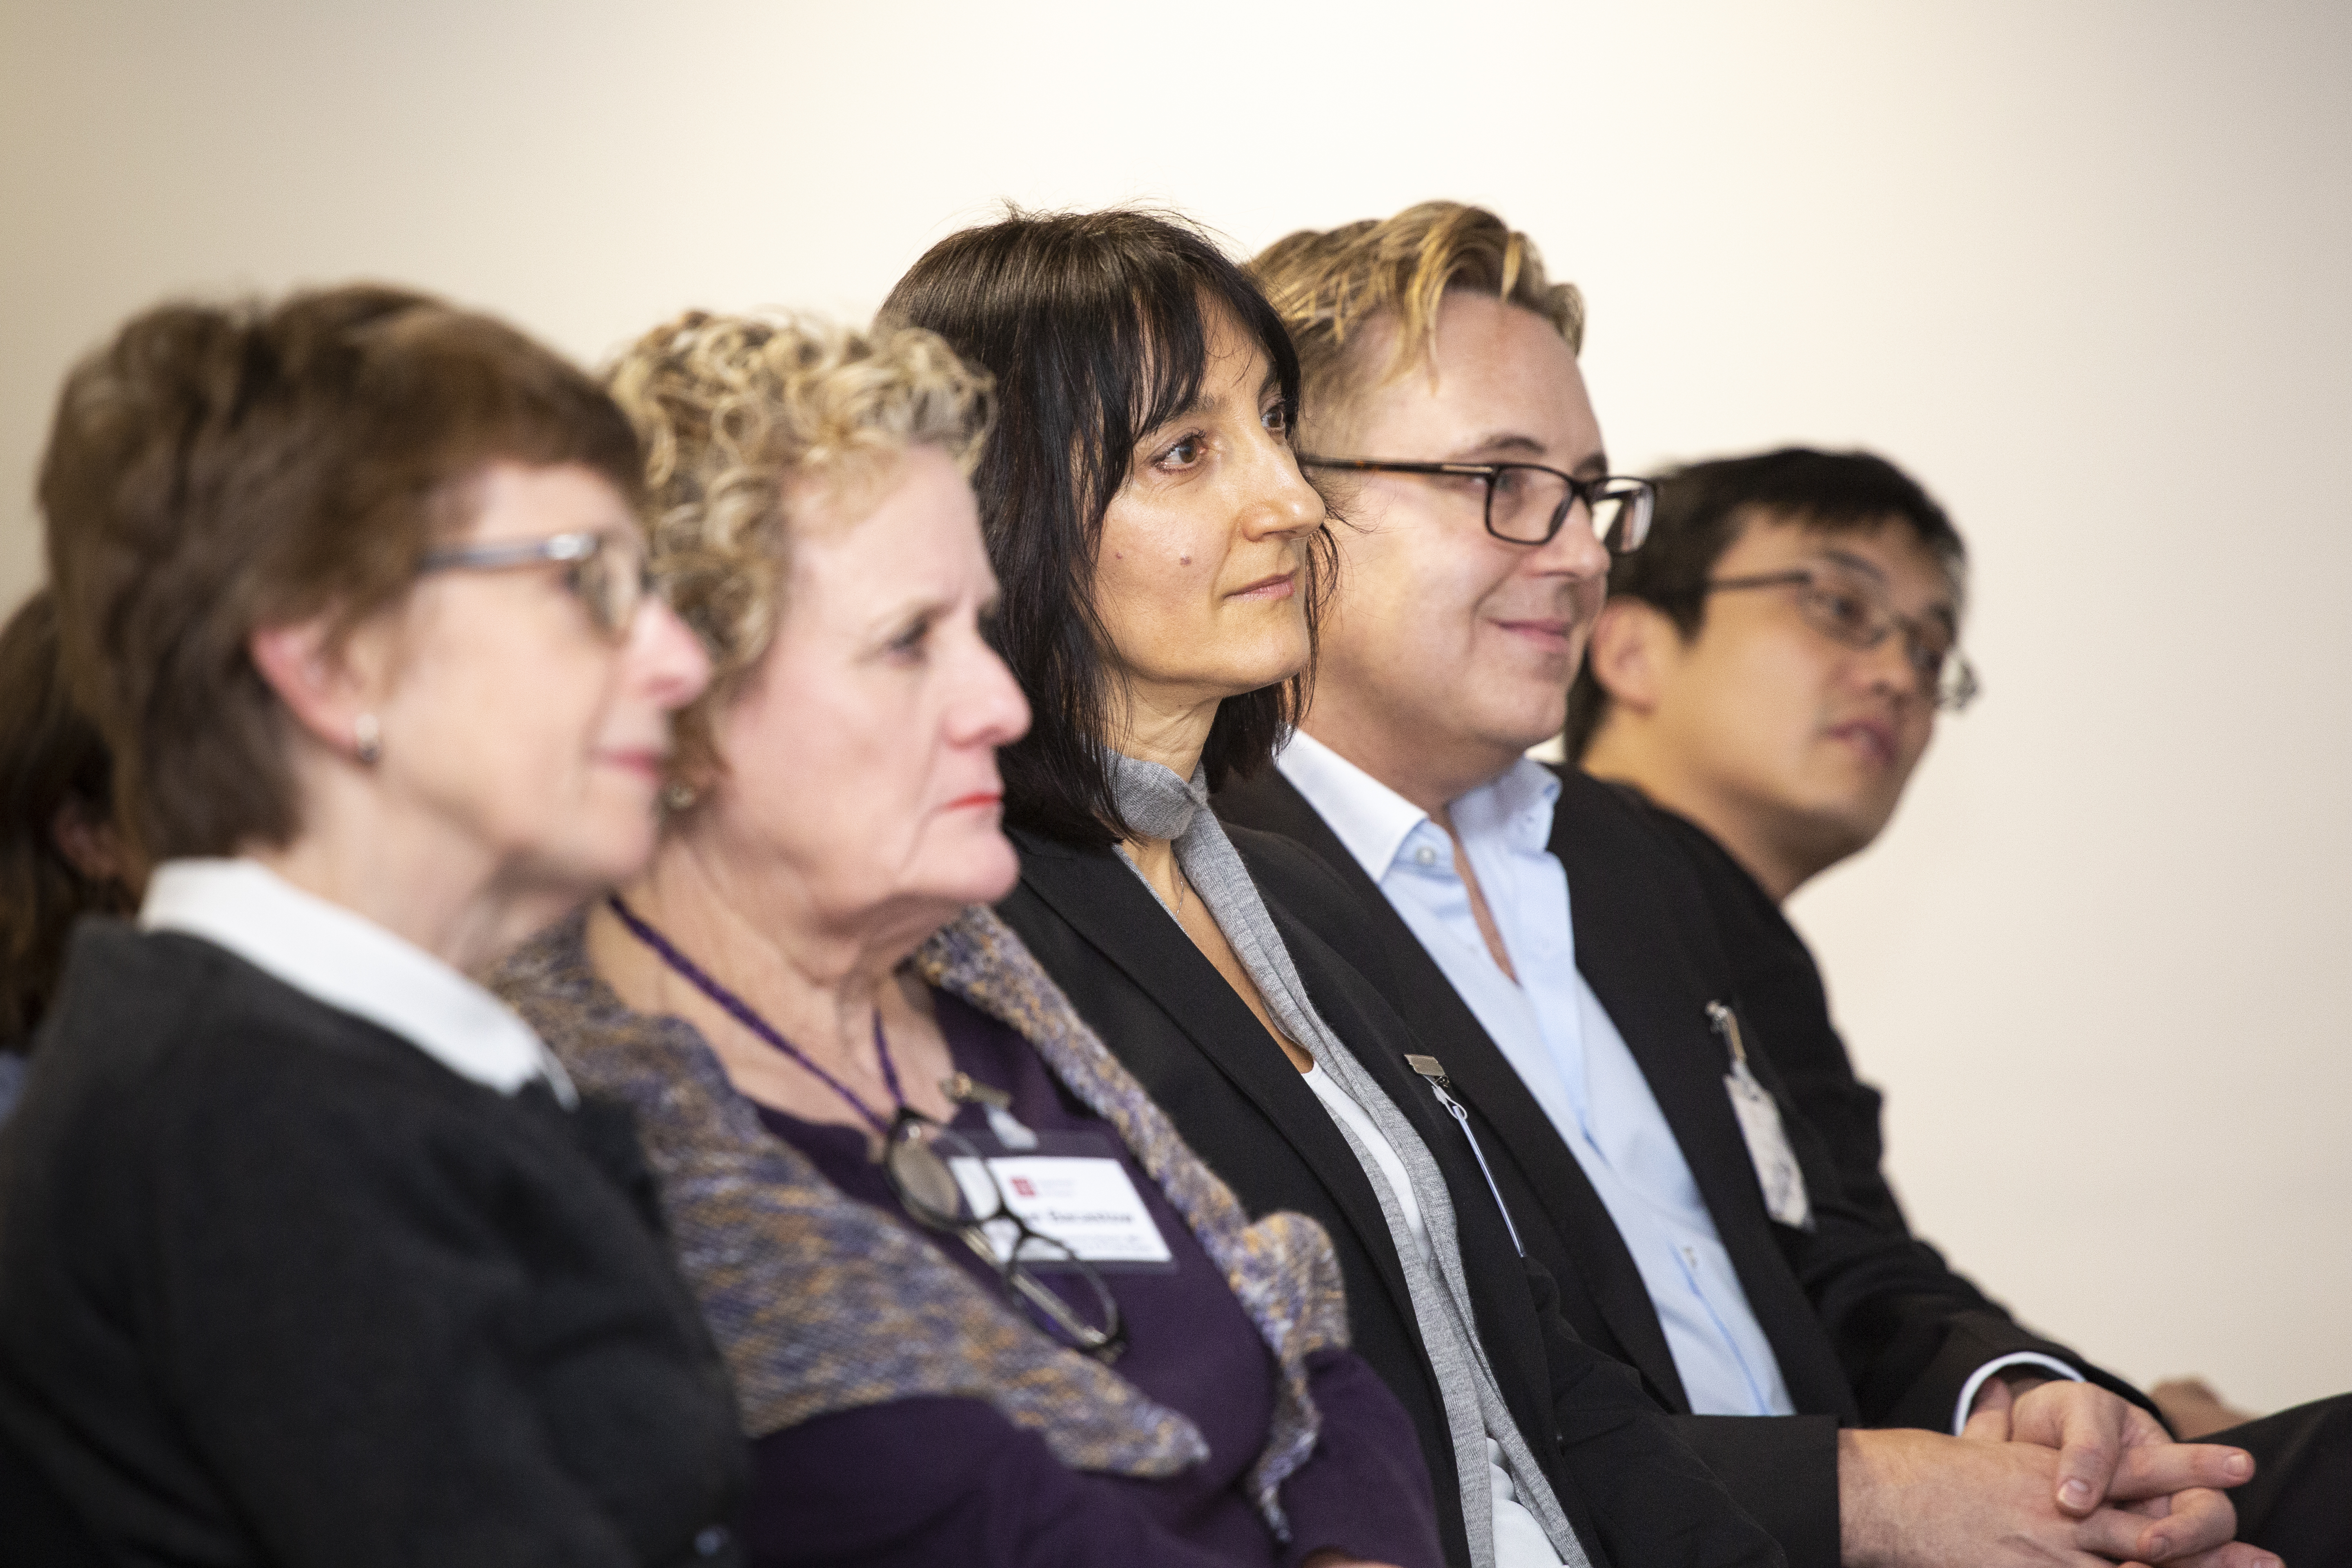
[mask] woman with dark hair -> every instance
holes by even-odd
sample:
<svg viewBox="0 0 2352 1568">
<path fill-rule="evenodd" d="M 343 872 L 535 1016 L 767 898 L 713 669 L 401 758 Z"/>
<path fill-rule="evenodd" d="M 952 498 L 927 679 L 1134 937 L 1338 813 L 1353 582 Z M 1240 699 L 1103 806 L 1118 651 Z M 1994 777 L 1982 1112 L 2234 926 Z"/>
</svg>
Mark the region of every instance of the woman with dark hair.
<svg viewBox="0 0 2352 1568">
<path fill-rule="evenodd" d="M 104 742 L 69 700 L 59 659 L 55 606 L 44 588 L 28 598 L 0 633 L 0 1119 L 14 1106 L 33 1033 L 54 994 L 71 926 L 84 914 L 124 914 L 134 907 L 133 879 L 119 836 L 112 827 L 111 771 Z"/>
<path fill-rule="evenodd" d="M 1452 1562 L 1479 1565 L 1777 1563 L 1778 1550 L 1738 1510 L 1623 1370 L 1578 1342 L 1549 1305 L 1549 1280 L 1520 1262 L 1510 1225 L 1439 1079 L 1418 1079 L 1411 1034 L 1339 954 L 1285 914 L 1285 891 L 1328 878 L 1302 849 L 1269 837 L 1220 828 L 1207 794 L 1264 764 L 1306 699 L 1325 554 L 1324 506 L 1301 476 L 1288 439 L 1298 391 L 1298 363 L 1280 321 L 1251 283 L 1198 231 L 1153 214 L 1021 216 L 953 236 L 919 260 L 886 302 L 885 316 L 932 329 L 995 378 L 1003 414 L 975 473 L 983 528 L 1004 594 L 994 636 L 1029 697 L 1035 722 L 1003 752 L 1006 819 L 1022 857 L 1022 881 L 998 910 L 1109 1047 L 1251 1210 L 1299 1209 L 1332 1232 L 1347 1283 L 1354 1342 L 1414 1416 Z"/>
<path fill-rule="evenodd" d="M 136 922 L 83 921 L 42 1028 L 39 1060 L 0 1147 L 0 1495 L 41 1490 L 121 1563 L 650 1566 L 740 1560 L 731 1532 L 744 1458 L 726 1371 L 671 1260 L 625 1112 L 579 1094 L 525 1024 L 467 976 L 647 858 L 670 713 L 707 680 L 701 650 L 649 587 L 636 517 L 640 456 L 628 421 L 589 378 L 508 327 L 410 293 L 355 286 L 240 309 L 168 305 L 136 318 L 68 379 L 44 458 L 39 487 L 66 671 L 112 757 L 120 819 L 150 872 Z"/>
<path fill-rule="evenodd" d="M 981 634 L 997 595 L 965 471 L 988 426 L 989 387 L 931 333 L 695 313 L 649 332 L 614 365 L 611 383 L 651 454 L 652 563 L 715 658 L 710 690 L 682 713 L 661 845 L 647 870 L 520 951 L 496 980 L 576 1077 L 635 1105 L 683 1264 L 733 1365 L 756 1468 L 744 1534 L 753 1563 L 1006 1568 L 1120 1563 L 1126 1568 L 1436 1568 L 1435 1511 L 1403 1411 L 1346 1344 L 1346 1312 L 1328 1239 L 1297 1214 L 1246 1215 L 986 906 L 1013 881 L 995 757 L 1029 722 L 1018 687 Z"/>
</svg>

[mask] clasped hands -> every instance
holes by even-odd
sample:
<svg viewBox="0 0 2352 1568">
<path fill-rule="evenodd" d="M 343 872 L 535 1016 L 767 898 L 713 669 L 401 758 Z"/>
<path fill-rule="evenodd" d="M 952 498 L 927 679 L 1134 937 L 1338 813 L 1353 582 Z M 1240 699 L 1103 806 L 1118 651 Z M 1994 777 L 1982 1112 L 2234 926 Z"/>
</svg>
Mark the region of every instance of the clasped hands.
<svg viewBox="0 0 2352 1568">
<path fill-rule="evenodd" d="M 2254 1462 L 2243 1450 L 2214 1445 L 2176 1443 L 2151 1415 L 2105 1389 L 2083 1382 L 2036 1382 L 2018 1390 L 1996 1377 L 1988 1380 L 1960 1438 L 1910 1429 L 1841 1432 L 1839 1470 L 1843 1553 L 1846 1564 L 1993 1568 L 1997 1565 L 2063 1564 L 2068 1568 L 2278 1568 L 2277 1557 L 2235 1542 L 2236 1512 L 2222 1490 L 2251 1479 Z"/>
</svg>

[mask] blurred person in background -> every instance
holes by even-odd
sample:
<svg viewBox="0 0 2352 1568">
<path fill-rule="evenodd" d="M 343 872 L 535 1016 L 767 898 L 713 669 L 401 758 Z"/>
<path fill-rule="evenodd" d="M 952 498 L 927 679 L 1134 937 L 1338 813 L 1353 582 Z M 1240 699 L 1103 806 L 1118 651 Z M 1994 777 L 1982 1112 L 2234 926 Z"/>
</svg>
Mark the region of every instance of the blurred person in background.
<svg viewBox="0 0 2352 1568">
<path fill-rule="evenodd" d="M 55 606 L 47 589 L 30 595 L 0 633 L 0 1120 L 5 1120 L 21 1089 L 35 1030 L 54 994 L 71 927 L 84 914 L 123 915 L 134 909 L 137 881 L 112 822 L 111 772 L 105 746 L 95 730 L 73 707 L 59 660 Z"/>
<path fill-rule="evenodd" d="M 1816 876 L 1866 848 L 1885 828 L 1932 739 L 1938 714 L 1963 710 L 1978 693 L 1977 677 L 1957 644 L 1966 605 L 1966 548 L 1946 512 L 1912 477 L 1874 455 L 1789 448 L 1690 464 L 1664 476 L 1650 540 L 1638 553 L 1620 557 L 1567 709 L 1567 752 L 1587 773 L 1622 785 L 1685 857 L 1704 889 L 1745 1007 L 1803 1116 L 1824 1136 L 1846 1197 L 1878 1223 L 1907 1235 L 1907 1222 L 1884 1173 L 1880 1092 L 1860 1081 L 1832 1020 L 1817 962 L 1782 910 L 1787 899 Z M 2180 1379 L 2149 1391 L 2177 1433 L 2263 1449 L 2269 1440 L 2199 1379 Z M 2290 1479 L 2284 1467 L 2266 1464 L 2242 1511 Z"/>
<path fill-rule="evenodd" d="M 988 385 L 929 332 L 689 314 L 645 336 L 610 376 L 649 449 L 653 564 L 716 658 L 712 689 L 683 716 L 662 844 L 648 870 L 516 954 L 497 981 L 583 1083 L 635 1105 L 686 1269 L 732 1363 L 756 1464 L 746 1539 L 753 1563 L 1186 1568 L 1438 1563 L 1433 1505 L 1402 1411 L 1346 1345 L 1345 1305 L 1327 1237 L 1295 1214 L 1251 1220 L 986 906 L 1013 883 L 995 754 L 1028 727 L 1023 694 L 982 637 L 998 598 L 965 471 L 987 429 Z"/>
<path fill-rule="evenodd" d="M 1299 400 L 1298 363 L 1285 328 L 1247 278 L 1199 230 L 1151 213 L 1113 212 L 1014 217 L 950 237 L 919 260 L 885 302 L 885 316 L 931 328 L 995 380 L 1003 414 L 977 469 L 982 520 L 1005 601 L 993 635 L 1028 694 L 1034 724 L 1004 751 L 1005 806 L 1022 879 L 998 909 L 1108 1045 L 1253 1213 L 1295 1208 L 1319 1219 L 1338 1244 L 1356 1346 L 1410 1410 L 1435 1489 L 1450 1562 L 1507 1565 L 1778 1563 L 1780 1553 L 1728 1499 L 1622 1369 L 1577 1341 L 1552 1310 L 1553 1282 L 1524 1263 L 1514 1228 L 1436 1063 L 1341 954 L 1292 920 L 1287 905 L 1330 880 L 1296 845 L 1221 827 L 1206 792 L 1261 770 L 1307 699 L 1316 613 L 1331 568 L 1324 505 L 1300 472 L 1290 436 Z"/>
<path fill-rule="evenodd" d="M 134 319 L 68 376 L 38 486 L 66 670 L 112 759 L 118 819 L 148 878 L 136 923 L 89 919 L 78 929 L 23 1101 L 0 1137 L 0 1458 L 16 1491 L 37 1487 L 116 1563 L 649 1566 L 740 1560 L 731 1533 L 744 1458 L 726 1373 L 666 1247 L 625 1112 L 580 1096 L 522 1021 L 467 976 L 647 858 L 671 712 L 701 689 L 708 661 L 648 586 L 635 505 L 643 479 L 634 431 L 593 380 L 508 327 L 412 293 L 361 285 L 233 309 L 167 304 Z"/>
</svg>

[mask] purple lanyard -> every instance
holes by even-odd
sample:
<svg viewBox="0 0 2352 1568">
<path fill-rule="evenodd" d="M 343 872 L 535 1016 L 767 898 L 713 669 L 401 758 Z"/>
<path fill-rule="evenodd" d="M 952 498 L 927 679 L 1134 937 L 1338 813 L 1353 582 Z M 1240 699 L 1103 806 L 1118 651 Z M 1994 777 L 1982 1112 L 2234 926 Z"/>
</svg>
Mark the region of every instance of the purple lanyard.
<svg viewBox="0 0 2352 1568">
<path fill-rule="evenodd" d="M 887 1138 L 892 1122 L 871 1109 L 856 1093 L 787 1040 L 747 1004 L 678 951 L 664 935 L 632 911 L 616 893 L 607 895 L 607 904 L 633 935 L 656 952 L 664 963 L 753 1034 L 811 1073 L 849 1103 L 877 1132 Z M 877 1005 L 874 1020 L 874 1037 L 882 1074 L 898 1110 L 906 1108 L 901 1084 L 887 1044 Z"/>
</svg>

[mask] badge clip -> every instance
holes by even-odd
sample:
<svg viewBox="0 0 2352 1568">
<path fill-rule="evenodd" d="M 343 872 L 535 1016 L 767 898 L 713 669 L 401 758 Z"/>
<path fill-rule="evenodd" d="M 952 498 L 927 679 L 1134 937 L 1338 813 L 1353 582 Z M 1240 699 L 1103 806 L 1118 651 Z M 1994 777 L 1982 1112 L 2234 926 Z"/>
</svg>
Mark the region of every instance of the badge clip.
<svg viewBox="0 0 2352 1568">
<path fill-rule="evenodd" d="M 1403 1057 L 1408 1067 L 1429 1082 L 1437 1099 L 1462 1128 L 1496 1205 L 1516 1251 L 1524 1258 L 1525 1251 L 1513 1219 L 1463 1106 L 1449 1091 L 1452 1084 L 1440 1060 L 1433 1056 L 1408 1053 Z"/>
<path fill-rule="evenodd" d="M 1736 1012 L 1721 1001 L 1710 1001 L 1705 1008 L 1711 1026 L 1726 1046 L 1732 1067 L 1723 1079 L 1771 1220 L 1800 1230 L 1812 1231 L 1815 1224 L 1802 1171 L 1790 1144 L 1778 1104 L 1751 1072 Z"/>
<path fill-rule="evenodd" d="M 953 1103 L 982 1106 L 996 1141 L 1007 1150 L 1034 1150 L 1039 1146 L 1038 1135 L 1019 1121 L 1011 1111 L 1012 1097 L 1008 1092 L 973 1079 L 969 1073 L 960 1070 L 940 1080 L 941 1092 Z"/>
</svg>

